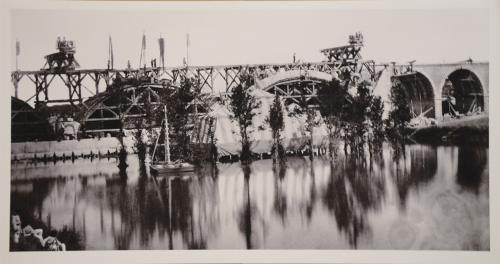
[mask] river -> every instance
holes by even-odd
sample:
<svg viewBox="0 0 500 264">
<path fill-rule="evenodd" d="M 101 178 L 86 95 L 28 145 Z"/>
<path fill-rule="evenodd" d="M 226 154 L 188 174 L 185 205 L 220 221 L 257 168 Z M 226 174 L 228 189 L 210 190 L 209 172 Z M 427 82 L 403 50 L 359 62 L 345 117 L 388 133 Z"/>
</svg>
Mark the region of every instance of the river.
<svg viewBox="0 0 500 264">
<path fill-rule="evenodd" d="M 489 159 L 487 147 L 406 145 L 404 152 L 397 154 L 390 145 L 386 144 L 371 158 L 357 159 L 340 156 L 334 160 L 322 156 L 316 157 L 311 161 L 308 157 L 288 157 L 286 165 L 273 170 L 272 160 L 257 160 L 246 170 L 238 163 L 219 163 L 216 168 L 207 165 L 197 173 L 169 179 L 152 177 L 133 154 L 127 157 L 128 168 L 120 173 L 115 158 L 98 160 L 80 159 L 72 162 L 12 164 L 11 199 L 11 212 L 20 214 L 28 222 L 36 220 L 47 228 L 58 230 L 65 228 L 74 231 L 76 239 L 85 250 L 138 249 L 388 249 L 485 250 L 490 249 L 489 208 Z"/>
</svg>

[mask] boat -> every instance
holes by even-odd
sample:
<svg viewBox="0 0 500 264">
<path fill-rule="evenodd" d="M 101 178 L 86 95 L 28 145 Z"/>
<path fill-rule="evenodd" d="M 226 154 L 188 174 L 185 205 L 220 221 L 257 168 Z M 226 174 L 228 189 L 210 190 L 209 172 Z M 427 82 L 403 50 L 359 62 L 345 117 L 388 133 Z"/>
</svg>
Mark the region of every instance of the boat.
<svg viewBox="0 0 500 264">
<path fill-rule="evenodd" d="M 178 173 L 182 173 L 193 172 L 194 170 L 194 165 L 191 164 L 186 162 L 173 162 L 169 163 L 163 163 L 151 164 L 150 166 L 150 170 L 155 173 L 160 174 L 173 173 L 171 174 Z"/>
<path fill-rule="evenodd" d="M 191 163 L 179 161 L 171 161 L 170 153 L 169 132 L 168 124 L 167 109 L 165 105 L 164 109 L 165 117 L 163 121 L 165 132 L 164 142 L 165 150 L 165 157 L 164 161 L 156 161 L 154 159 L 160 136 L 158 136 L 155 144 L 153 153 L 152 157 L 152 161 L 150 165 L 150 171 L 159 175 L 161 174 L 166 175 L 177 175 L 183 173 L 187 173 L 195 171 L 195 166 Z"/>
</svg>

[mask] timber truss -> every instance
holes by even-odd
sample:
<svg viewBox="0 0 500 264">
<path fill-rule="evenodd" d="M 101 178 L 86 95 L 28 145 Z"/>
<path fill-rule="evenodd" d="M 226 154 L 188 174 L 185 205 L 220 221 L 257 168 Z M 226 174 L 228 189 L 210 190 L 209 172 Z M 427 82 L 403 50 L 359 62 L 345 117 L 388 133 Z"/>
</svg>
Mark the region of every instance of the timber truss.
<svg viewBox="0 0 500 264">
<path fill-rule="evenodd" d="M 370 80 L 376 80 L 375 62 L 371 61 L 363 61 L 354 63 L 354 61 L 334 61 L 328 62 L 285 64 L 232 65 L 226 66 L 198 66 L 171 68 L 159 68 L 161 67 L 134 69 L 92 69 L 57 71 L 51 70 L 29 71 L 13 71 L 11 77 L 17 96 L 20 81 L 27 78 L 34 86 L 34 94 L 27 101 L 34 99 L 36 106 L 54 103 L 69 103 L 75 105 L 81 104 L 86 100 L 82 91 L 86 90 L 90 97 L 99 93 L 103 82 L 105 87 L 109 87 L 118 79 L 139 79 L 143 78 L 151 80 L 151 83 L 164 83 L 179 84 L 182 77 L 195 77 L 203 93 L 210 93 L 231 92 L 233 88 L 240 84 L 242 74 L 250 74 L 261 80 L 280 72 L 296 70 L 325 72 L 344 80 L 355 81 L 365 70 L 369 75 Z M 56 77 L 60 79 L 68 89 L 68 95 L 66 99 L 50 99 L 50 87 Z M 222 78 L 224 84 L 223 91 L 214 83 Z M 90 81 L 92 85 L 84 85 Z"/>
<path fill-rule="evenodd" d="M 15 97 L 18 97 L 19 84 L 24 79 L 28 79 L 34 87 L 34 93 L 26 102 L 34 99 L 36 108 L 54 103 L 67 103 L 81 107 L 88 108 L 85 104 L 86 97 L 91 97 L 101 93 L 100 89 L 111 87 L 116 80 L 125 79 L 147 80 L 152 84 L 167 84 L 175 86 L 180 84 L 181 79 L 186 77 L 195 78 L 203 94 L 212 94 L 231 93 L 232 89 L 240 84 L 243 74 L 250 75 L 259 81 L 283 72 L 294 71 L 299 71 L 303 72 L 314 71 L 326 73 L 349 84 L 354 84 L 361 79 L 368 79 L 376 82 L 380 72 L 376 71 L 375 61 L 363 61 L 360 52 L 363 45 L 363 36 L 359 33 L 349 36 L 348 45 L 321 50 L 327 60 L 320 62 L 300 63 L 238 65 L 202 66 L 166 67 L 157 67 L 155 62 L 151 67 L 116 69 L 108 65 L 108 69 L 77 69 L 79 65 L 74 57 L 75 47 L 73 42 L 59 39 L 57 43 L 58 52 L 46 56 L 46 63 L 43 69 L 36 71 L 15 71 L 10 74 L 15 90 Z M 56 78 L 61 80 L 68 91 L 66 99 L 53 99 L 50 95 L 50 88 Z M 299 95 L 289 88 L 280 87 L 284 84 L 279 84 L 273 89 L 280 91 L 281 95 L 292 98 Z M 306 91 L 306 96 L 314 96 L 315 86 Z"/>
</svg>

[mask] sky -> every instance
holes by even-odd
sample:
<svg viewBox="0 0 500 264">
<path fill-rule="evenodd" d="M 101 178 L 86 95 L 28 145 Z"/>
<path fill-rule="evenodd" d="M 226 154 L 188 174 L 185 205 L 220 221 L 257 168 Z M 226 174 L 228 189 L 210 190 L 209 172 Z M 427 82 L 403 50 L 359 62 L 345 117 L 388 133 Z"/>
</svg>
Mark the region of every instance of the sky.
<svg viewBox="0 0 500 264">
<path fill-rule="evenodd" d="M 471 58 L 476 61 L 488 61 L 489 53 L 489 13 L 487 9 L 426 9 L 394 10 L 307 10 L 301 11 L 294 10 L 282 11 L 275 10 L 227 11 L 143 11 L 27 10 L 13 10 L 11 18 L 11 69 L 15 70 L 15 39 L 21 42 L 21 51 L 18 61 L 20 70 L 39 70 L 44 64 L 43 55 L 55 52 L 56 38 L 60 36 L 75 41 L 77 52 L 76 57 L 82 68 L 106 68 L 108 56 L 108 36 L 112 36 L 115 68 L 125 68 L 129 59 L 134 68 L 139 64 L 142 33 L 146 34 L 147 42 L 146 56 L 148 61 L 160 55 L 157 40 L 160 35 L 166 39 L 166 66 L 181 66 L 186 53 L 186 33 L 190 36 L 189 56 L 191 65 L 255 64 L 264 63 L 291 63 L 294 52 L 301 61 L 317 62 L 324 59 L 320 49 L 347 44 L 348 36 L 358 31 L 363 32 L 365 45 L 361 52 L 364 59 L 372 59 L 378 62 L 396 61 L 402 63 L 415 60 L 419 63 L 434 63 L 462 61 Z"/>
</svg>

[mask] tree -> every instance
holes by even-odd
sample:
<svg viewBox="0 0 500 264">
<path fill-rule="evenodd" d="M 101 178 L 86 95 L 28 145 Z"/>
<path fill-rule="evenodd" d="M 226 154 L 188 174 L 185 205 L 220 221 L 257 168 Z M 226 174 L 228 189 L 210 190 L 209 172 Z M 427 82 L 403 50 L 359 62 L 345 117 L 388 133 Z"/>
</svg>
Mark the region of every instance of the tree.
<svg viewBox="0 0 500 264">
<path fill-rule="evenodd" d="M 338 79 L 333 79 L 333 80 L 320 86 L 318 90 L 318 96 L 320 113 L 327 127 L 329 136 L 329 145 L 330 155 L 334 155 L 336 153 L 335 142 L 340 137 L 340 133 L 346 125 L 346 120 L 348 104 L 350 103 L 350 96 L 347 91 L 347 86 L 342 84 Z M 346 134 L 344 132 L 344 139 Z"/>
<path fill-rule="evenodd" d="M 269 116 L 266 121 L 270 126 L 272 131 L 273 141 L 273 146 L 272 150 L 273 156 L 273 163 L 275 163 L 279 160 L 282 161 L 285 157 L 284 148 L 281 141 L 281 132 L 284 128 L 284 119 L 282 106 L 280 98 L 278 94 L 276 94 L 272 105 L 270 109 Z"/>
<path fill-rule="evenodd" d="M 152 132 L 152 127 L 156 124 L 161 124 L 161 122 L 158 122 L 158 112 L 162 112 L 153 106 L 148 97 L 151 95 L 144 94 L 140 99 L 139 97 L 138 103 L 142 105 L 142 108 L 144 112 L 144 116 L 140 118 L 135 118 L 133 122 L 134 124 L 135 131 L 134 135 L 135 139 L 135 146 L 137 150 L 139 160 L 140 160 L 142 164 L 145 160 L 148 144 L 143 140 L 144 134 L 143 136 L 144 131 Z"/>
<path fill-rule="evenodd" d="M 382 121 L 383 105 L 380 97 L 373 95 L 371 84 L 367 81 L 363 81 L 356 86 L 356 95 L 352 97 L 352 102 L 349 107 L 348 116 L 349 124 L 348 128 L 349 132 L 349 141 L 351 149 L 355 151 L 358 154 L 362 154 L 364 149 L 365 143 L 369 143 L 370 150 L 373 137 L 376 129 L 382 129 Z M 382 132 L 376 132 L 378 135 Z"/>
<path fill-rule="evenodd" d="M 192 154 L 190 146 L 190 140 L 189 133 L 192 128 L 190 125 L 192 120 L 190 120 L 190 111 L 189 107 L 191 102 L 200 94 L 200 88 L 196 79 L 186 77 L 182 77 L 180 87 L 175 90 L 168 95 L 164 99 L 167 106 L 168 116 L 168 120 L 170 127 L 169 131 L 174 139 L 172 149 L 173 155 L 182 160 L 192 160 Z"/>
<path fill-rule="evenodd" d="M 260 103 L 247 89 L 254 84 L 251 76 L 244 74 L 240 77 L 241 83 L 234 88 L 230 98 L 230 104 L 229 106 L 232 113 L 232 119 L 236 121 L 238 124 L 240 132 L 242 146 L 241 157 L 242 162 L 247 163 L 251 160 L 251 141 L 249 137 L 253 123 L 253 117 L 257 114 L 254 110 L 260 107 Z"/>
<path fill-rule="evenodd" d="M 347 85 L 342 85 L 340 81 L 334 79 L 330 82 L 321 86 L 318 92 L 318 96 L 320 103 L 320 111 L 325 121 L 329 131 L 330 141 L 330 151 L 334 150 L 333 141 L 339 137 L 342 132 L 344 143 L 344 152 L 347 153 L 347 146 L 350 146 L 351 151 L 360 154 L 364 148 L 365 144 L 372 134 L 376 131 L 377 135 L 381 135 L 382 123 L 383 104 L 380 97 L 373 95 L 370 82 L 364 81 L 360 83 L 356 86 L 356 93 L 353 95 L 349 94 Z"/>
<path fill-rule="evenodd" d="M 313 155 L 313 143 L 314 127 L 319 126 L 319 122 L 317 119 L 317 111 L 315 107 L 310 106 L 308 101 L 305 95 L 302 95 L 298 102 L 298 108 L 295 108 L 294 114 L 305 115 L 306 120 L 305 121 L 305 130 L 309 136 L 308 141 L 310 158 L 312 159 Z M 300 90 L 305 90 L 306 83 L 301 83 L 300 86 L 302 86 Z"/>
<path fill-rule="evenodd" d="M 368 116 L 371 126 L 371 131 L 369 139 L 369 144 L 370 154 L 377 151 L 381 149 L 383 140 L 385 136 L 384 133 L 383 121 L 382 119 L 384 108 L 383 102 L 381 96 L 375 96 L 372 101 L 370 106 L 370 110 Z"/>
<path fill-rule="evenodd" d="M 392 107 L 389 113 L 389 117 L 388 121 L 390 126 L 399 130 L 406 128 L 408 123 L 411 119 L 410 103 L 400 82 L 396 81 L 393 81 L 393 84 L 390 90 L 390 94 L 389 96 Z"/>
<path fill-rule="evenodd" d="M 393 155 L 395 160 L 398 160 L 402 155 L 405 159 L 405 149 L 404 138 L 408 124 L 412 117 L 410 107 L 410 102 L 405 92 L 403 87 L 400 82 L 396 80 L 392 80 L 392 85 L 390 91 L 389 97 L 391 105 L 391 109 L 389 112 L 388 119 L 384 121 L 386 121 L 386 127 L 387 137 L 390 144 L 393 149 Z"/>
</svg>

